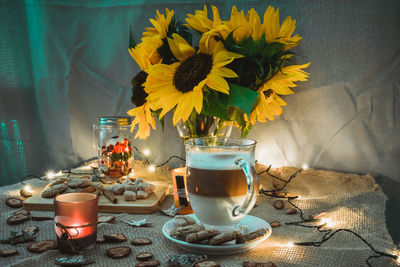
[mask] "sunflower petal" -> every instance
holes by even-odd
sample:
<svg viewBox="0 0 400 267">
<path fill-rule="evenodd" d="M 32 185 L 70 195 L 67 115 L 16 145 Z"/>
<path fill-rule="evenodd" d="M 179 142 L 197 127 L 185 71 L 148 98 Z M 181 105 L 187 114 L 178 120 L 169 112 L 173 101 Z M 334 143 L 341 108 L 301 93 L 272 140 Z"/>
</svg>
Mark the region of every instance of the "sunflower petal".
<svg viewBox="0 0 400 267">
<path fill-rule="evenodd" d="M 223 78 L 215 74 L 211 73 L 207 76 L 207 80 L 206 85 L 213 89 L 214 90 L 221 92 L 225 94 L 229 94 L 229 86 L 226 80 Z"/>
</svg>

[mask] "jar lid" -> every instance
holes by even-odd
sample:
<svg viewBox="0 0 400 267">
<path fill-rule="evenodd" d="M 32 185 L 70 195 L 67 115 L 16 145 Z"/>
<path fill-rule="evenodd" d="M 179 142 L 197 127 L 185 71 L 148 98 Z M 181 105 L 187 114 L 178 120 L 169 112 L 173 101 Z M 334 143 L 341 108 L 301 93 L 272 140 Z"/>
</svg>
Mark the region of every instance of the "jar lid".
<svg viewBox="0 0 400 267">
<path fill-rule="evenodd" d="M 131 119 L 130 117 L 122 116 L 110 116 L 108 117 L 100 117 L 99 122 L 99 124 L 103 126 L 110 125 L 130 125 L 131 123 Z"/>
</svg>

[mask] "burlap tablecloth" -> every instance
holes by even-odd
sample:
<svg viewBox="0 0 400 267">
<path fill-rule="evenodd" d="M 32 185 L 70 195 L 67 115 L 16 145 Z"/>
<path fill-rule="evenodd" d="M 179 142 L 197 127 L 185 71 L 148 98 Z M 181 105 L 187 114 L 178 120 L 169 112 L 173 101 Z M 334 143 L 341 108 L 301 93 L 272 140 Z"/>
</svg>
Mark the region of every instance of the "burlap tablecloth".
<svg viewBox="0 0 400 267">
<path fill-rule="evenodd" d="M 287 186 L 287 190 L 301 197 L 293 202 L 303 210 L 306 216 L 314 212 L 327 211 L 327 216 L 334 224 L 332 228 L 346 228 L 355 231 L 373 245 L 377 250 L 391 253 L 395 250 L 395 246 L 386 228 L 384 212 L 386 197 L 375 183 L 374 178 L 368 174 L 364 176 L 327 171 L 309 169 L 302 172 Z M 272 204 L 275 200 L 268 197 L 260 197 L 259 205 L 251 211 L 251 215 L 262 218 L 269 222 L 277 220 L 281 222 L 281 227 L 273 229 L 272 234 L 269 238 L 250 251 L 236 255 L 226 256 L 209 256 L 208 258 L 218 260 L 222 266 L 242 266 L 243 261 L 273 262 L 279 266 L 366 266 L 366 259 L 374 253 L 361 240 L 349 233 L 343 232 L 338 233 L 320 247 L 298 246 L 290 247 L 286 245 L 290 242 L 319 241 L 323 234 L 316 230 L 285 224 L 285 222 L 292 222 L 300 220 L 299 214 L 288 215 L 282 210 L 275 209 Z M 135 237 L 149 237 L 154 241 L 151 246 L 135 247 L 126 242 L 121 244 L 131 246 L 132 252 L 129 257 L 115 260 L 106 257 L 105 250 L 117 244 L 105 244 L 97 245 L 97 249 L 87 254 L 97 262 L 91 266 L 134 266 L 136 262 L 135 255 L 142 251 L 151 251 L 160 262 L 163 267 L 172 255 L 186 253 L 164 237 L 161 230 L 164 223 L 172 218 L 157 212 L 153 214 L 117 214 L 117 222 L 110 224 L 100 224 L 98 228 L 98 235 L 120 232 L 126 234 L 129 241 Z M 1 217 L 0 226 L 1 239 L 7 237 L 10 231 L 18 231 L 27 225 L 36 225 L 40 227 L 37 240 L 55 239 L 54 225 L 52 221 L 29 221 L 21 225 L 11 226 L 6 224 L 6 220 L 15 209 L 7 207 L 4 203 L 5 199 L 11 196 L 19 196 L 19 190 L 23 187 L 20 183 L 0 188 Z M 19 255 L 6 258 L 0 258 L 0 266 L 54 266 L 54 258 L 66 256 L 56 250 L 46 252 L 42 254 L 34 254 L 26 250 L 27 244 L 14 245 L 0 244 L 0 249 L 9 248 L 18 248 Z M 144 218 L 153 223 L 153 227 L 139 228 L 133 228 L 120 222 L 122 220 L 139 220 Z M 286 179 L 298 169 L 289 167 L 270 170 L 280 177 Z M 371 259 L 372 266 L 397 266 L 391 259 L 383 257 L 378 259 Z M 263 188 L 272 188 L 273 178 L 266 173 L 259 177 Z M 44 182 L 37 179 L 27 181 L 38 191 Z M 165 169 L 162 176 L 165 182 L 170 182 L 169 170 Z M 39 212 L 44 216 L 54 216 L 54 212 Z"/>
</svg>

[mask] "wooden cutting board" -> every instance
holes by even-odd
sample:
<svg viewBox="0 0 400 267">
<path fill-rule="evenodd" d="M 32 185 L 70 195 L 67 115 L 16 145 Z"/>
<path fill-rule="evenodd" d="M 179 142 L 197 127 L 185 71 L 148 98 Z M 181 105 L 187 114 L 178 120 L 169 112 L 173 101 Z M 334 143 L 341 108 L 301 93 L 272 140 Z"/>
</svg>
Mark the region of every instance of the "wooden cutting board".
<svg viewBox="0 0 400 267">
<path fill-rule="evenodd" d="M 117 196 L 118 200 L 118 204 L 112 204 L 107 198 L 102 195 L 99 196 L 98 210 L 99 212 L 120 213 L 153 213 L 157 211 L 159 206 L 163 201 L 168 193 L 169 193 L 170 187 L 169 185 L 156 184 L 155 192 L 150 195 L 147 199 L 141 199 L 134 201 L 125 201 L 122 195 Z M 54 199 L 50 199 L 42 198 L 40 192 L 25 200 L 24 199 L 23 205 L 25 209 L 35 211 L 54 211 Z"/>
</svg>

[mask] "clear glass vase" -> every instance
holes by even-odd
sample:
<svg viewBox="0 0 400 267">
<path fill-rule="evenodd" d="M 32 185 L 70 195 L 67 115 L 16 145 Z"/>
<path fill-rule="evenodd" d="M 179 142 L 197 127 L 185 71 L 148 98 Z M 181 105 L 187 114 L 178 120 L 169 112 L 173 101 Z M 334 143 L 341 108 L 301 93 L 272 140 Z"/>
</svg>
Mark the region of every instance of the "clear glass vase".
<svg viewBox="0 0 400 267">
<path fill-rule="evenodd" d="M 184 141 L 191 138 L 206 137 L 229 137 L 231 133 L 232 129 L 232 122 L 228 121 L 223 121 L 217 117 L 209 116 L 202 115 L 202 114 L 193 113 L 186 122 L 179 121 L 179 122 L 176 126 L 179 134 Z"/>
</svg>

